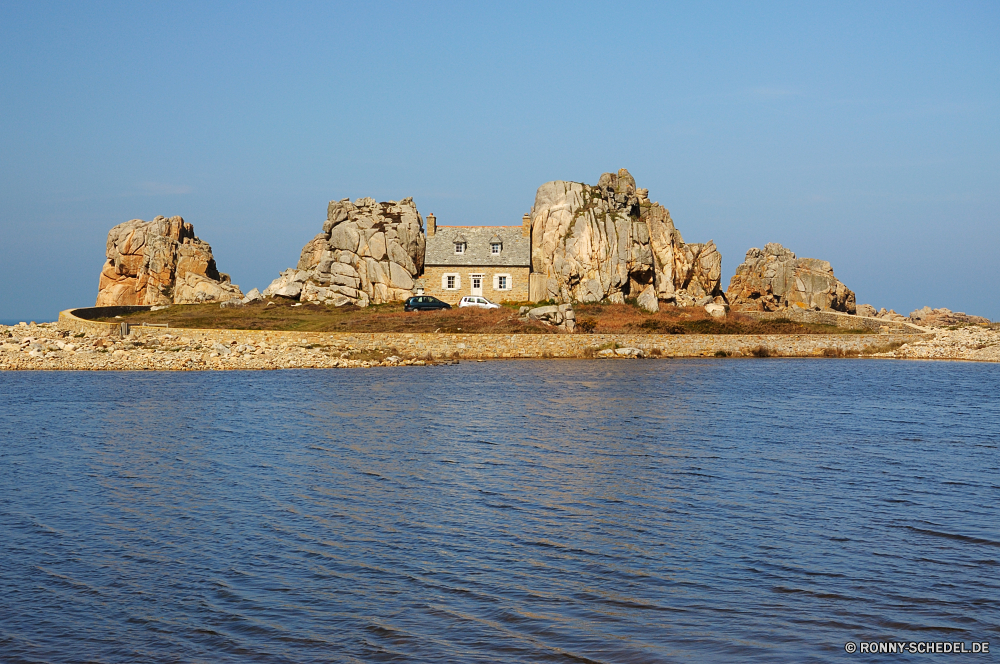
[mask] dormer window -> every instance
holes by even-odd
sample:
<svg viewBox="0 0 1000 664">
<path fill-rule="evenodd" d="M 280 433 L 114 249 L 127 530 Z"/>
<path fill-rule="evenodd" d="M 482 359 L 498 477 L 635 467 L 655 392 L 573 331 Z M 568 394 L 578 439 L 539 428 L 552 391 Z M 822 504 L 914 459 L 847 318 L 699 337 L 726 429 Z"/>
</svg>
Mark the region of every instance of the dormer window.
<svg viewBox="0 0 1000 664">
<path fill-rule="evenodd" d="M 501 253 L 502 244 L 498 242 L 494 242 L 490 244 L 491 254 L 497 255 Z"/>
<path fill-rule="evenodd" d="M 462 242 L 455 242 L 455 254 L 465 254 L 466 243 Z"/>
</svg>

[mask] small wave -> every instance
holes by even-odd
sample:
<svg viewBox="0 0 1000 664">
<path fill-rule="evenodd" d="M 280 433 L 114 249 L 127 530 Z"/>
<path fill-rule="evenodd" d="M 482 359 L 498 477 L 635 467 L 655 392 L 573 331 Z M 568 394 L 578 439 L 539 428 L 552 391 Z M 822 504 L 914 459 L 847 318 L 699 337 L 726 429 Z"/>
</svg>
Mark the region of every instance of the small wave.
<svg viewBox="0 0 1000 664">
<path fill-rule="evenodd" d="M 945 532 L 911 526 L 901 526 L 904 528 L 913 532 L 967 543 L 996 547 L 1000 547 L 1000 542 L 979 537 L 965 535 Z"/>
</svg>

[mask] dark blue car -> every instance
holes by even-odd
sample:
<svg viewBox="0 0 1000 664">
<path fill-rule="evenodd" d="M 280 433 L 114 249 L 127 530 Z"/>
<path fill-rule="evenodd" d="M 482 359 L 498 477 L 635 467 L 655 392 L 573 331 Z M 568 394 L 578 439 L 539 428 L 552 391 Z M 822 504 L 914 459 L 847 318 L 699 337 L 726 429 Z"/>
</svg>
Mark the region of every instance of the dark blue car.
<svg viewBox="0 0 1000 664">
<path fill-rule="evenodd" d="M 404 311 L 418 311 L 437 310 L 452 309 L 452 306 L 434 297 L 422 295 L 412 297 L 407 299 L 404 305 Z"/>
</svg>

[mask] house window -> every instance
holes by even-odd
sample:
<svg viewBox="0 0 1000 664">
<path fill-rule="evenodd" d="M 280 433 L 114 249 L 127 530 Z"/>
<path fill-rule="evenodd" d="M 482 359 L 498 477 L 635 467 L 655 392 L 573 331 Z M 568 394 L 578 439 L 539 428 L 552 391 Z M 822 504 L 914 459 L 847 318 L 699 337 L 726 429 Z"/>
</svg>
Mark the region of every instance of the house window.
<svg viewBox="0 0 1000 664">
<path fill-rule="evenodd" d="M 466 243 L 462 242 L 457 242 L 459 243 L 455 243 L 455 254 L 465 254 Z"/>
<path fill-rule="evenodd" d="M 492 242 L 490 246 L 491 250 L 491 254 L 500 254 L 502 246 L 500 242 Z"/>
<path fill-rule="evenodd" d="M 442 275 L 442 288 L 445 290 L 456 290 L 460 288 L 460 276 L 456 273 L 451 273 Z"/>
<path fill-rule="evenodd" d="M 511 275 L 507 274 L 494 274 L 493 284 L 494 290 L 501 291 L 506 291 L 511 290 L 511 286 L 512 282 Z"/>
</svg>

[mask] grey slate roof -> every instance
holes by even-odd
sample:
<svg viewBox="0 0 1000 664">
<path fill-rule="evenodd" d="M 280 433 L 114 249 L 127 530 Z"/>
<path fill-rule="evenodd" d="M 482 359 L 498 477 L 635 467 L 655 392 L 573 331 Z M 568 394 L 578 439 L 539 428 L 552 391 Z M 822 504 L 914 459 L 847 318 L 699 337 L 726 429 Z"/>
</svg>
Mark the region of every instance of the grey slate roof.
<svg viewBox="0 0 1000 664">
<path fill-rule="evenodd" d="M 531 261 L 530 238 L 523 236 L 522 226 L 437 226 L 435 236 L 426 238 L 425 259 L 425 266 L 523 267 L 530 267 Z M 490 253 L 490 243 L 499 237 L 502 244 L 501 254 L 495 255 Z M 466 249 L 464 254 L 455 254 L 455 240 L 465 240 Z"/>
</svg>

